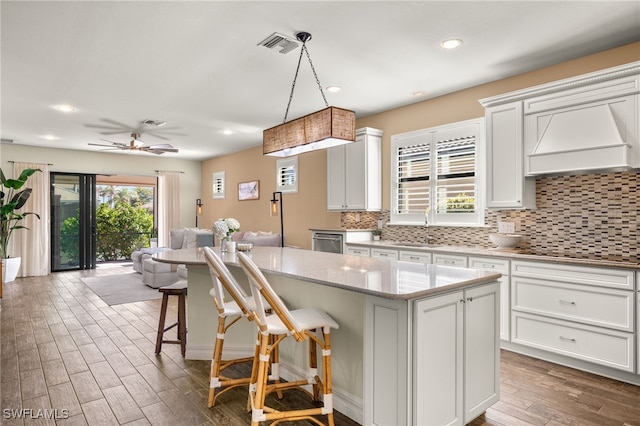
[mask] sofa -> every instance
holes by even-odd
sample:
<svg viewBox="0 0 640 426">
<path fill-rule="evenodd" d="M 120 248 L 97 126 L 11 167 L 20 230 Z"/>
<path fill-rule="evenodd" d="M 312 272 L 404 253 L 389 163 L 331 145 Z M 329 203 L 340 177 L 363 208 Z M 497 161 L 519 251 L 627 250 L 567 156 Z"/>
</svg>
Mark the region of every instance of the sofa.
<svg viewBox="0 0 640 426">
<path fill-rule="evenodd" d="M 183 228 L 181 229 L 171 229 L 169 233 L 169 247 L 143 248 L 133 252 L 131 256 L 133 264 L 133 269 L 137 272 L 142 274 L 142 279 L 143 283 L 152 288 L 157 288 L 175 283 L 179 280 L 187 278 L 186 266 L 178 264 L 177 268 L 173 265 L 156 261 L 152 259 L 152 255 L 161 251 L 208 246 L 213 246 L 214 242 L 213 236 L 213 232 L 210 230 L 195 228 Z"/>
<path fill-rule="evenodd" d="M 279 233 L 266 232 L 260 231 L 241 231 L 233 233 L 232 238 L 233 241 L 243 243 L 251 243 L 255 246 L 266 246 L 281 247 L 281 237 Z"/>
</svg>

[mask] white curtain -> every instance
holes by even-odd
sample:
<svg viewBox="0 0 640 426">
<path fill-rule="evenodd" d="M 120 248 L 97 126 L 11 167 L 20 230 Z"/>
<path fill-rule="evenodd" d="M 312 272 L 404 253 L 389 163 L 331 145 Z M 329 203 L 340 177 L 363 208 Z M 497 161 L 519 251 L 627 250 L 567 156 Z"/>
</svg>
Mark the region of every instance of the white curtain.
<svg viewBox="0 0 640 426">
<path fill-rule="evenodd" d="M 180 228 L 180 196 L 179 192 L 180 180 L 180 172 L 158 171 L 158 243 L 160 247 L 167 247 L 169 244 L 169 229 Z"/>
<path fill-rule="evenodd" d="M 18 273 L 18 277 L 33 276 L 43 276 L 48 274 L 50 270 L 50 204 L 49 200 L 50 188 L 50 179 L 49 166 L 45 164 L 14 162 L 13 173 L 14 178 L 18 177 L 23 170 L 29 168 L 42 170 L 35 173 L 28 179 L 26 185 L 22 188 L 32 188 L 31 196 L 21 211 L 38 213 L 40 220 L 34 215 L 28 215 L 21 223 L 29 229 L 18 229 L 13 232 L 9 247 L 10 254 L 14 257 L 21 257 L 21 265 Z"/>
</svg>

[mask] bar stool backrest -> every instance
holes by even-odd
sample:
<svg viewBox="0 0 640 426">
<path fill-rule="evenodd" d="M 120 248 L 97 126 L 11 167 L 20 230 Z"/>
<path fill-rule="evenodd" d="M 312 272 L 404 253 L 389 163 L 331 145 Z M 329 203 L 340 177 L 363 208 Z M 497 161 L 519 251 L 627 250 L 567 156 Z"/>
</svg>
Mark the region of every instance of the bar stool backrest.
<svg viewBox="0 0 640 426">
<path fill-rule="evenodd" d="M 304 333 L 296 322 L 286 306 L 274 290 L 252 259 L 242 252 L 238 252 L 237 255 L 241 266 L 247 275 L 250 283 L 253 297 L 256 301 L 256 305 L 263 304 L 260 294 L 270 306 L 272 310 L 279 318 L 295 339 L 301 341 L 305 339 Z M 267 324 L 266 315 L 263 306 L 257 306 L 256 313 L 259 318 L 260 323 Z"/>
<path fill-rule="evenodd" d="M 216 302 L 219 310 L 224 308 L 224 293 L 222 287 L 223 286 L 245 315 L 252 319 L 254 314 L 249 306 L 248 300 L 248 296 L 237 282 L 226 266 L 217 254 L 209 247 L 204 247 L 205 258 L 209 267 L 212 278 L 212 285 L 214 289 Z"/>
</svg>

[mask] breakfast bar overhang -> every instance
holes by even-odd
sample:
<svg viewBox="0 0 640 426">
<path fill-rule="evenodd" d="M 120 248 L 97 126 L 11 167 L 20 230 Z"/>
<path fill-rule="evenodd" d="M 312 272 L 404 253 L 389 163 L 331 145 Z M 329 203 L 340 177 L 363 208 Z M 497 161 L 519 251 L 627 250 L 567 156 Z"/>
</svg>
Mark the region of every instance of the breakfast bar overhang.
<svg viewBox="0 0 640 426">
<path fill-rule="evenodd" d="M 249 254 L 289 308 L 316 307 L 325 311 L 337 321 L 341 328 L 332 332 L 332 359 L 335 409 L 364 425 L 466 425 L 499 399 L 499 274 L 476 270 L 278 247 L 254 247 Z M 186 264 L 188 269 L 188 291 L 187 314 L 188 333 L 186 359 L 211 360 L 217 320 L 213 302 L 210 295 L 211 278 L 201 249 L 183 249 L 154 254 L 157 261 L 175 264 Z M 255 325 L 246 320 L 225 335 L 225 355 L 230 357 L 252 355 L 255 343 Z M 280 356 L 280 372 L 285 381 L 300 377 L 299 368 L 304 352 L 282 344 Z M 215 248 L 241 285 L 249 289 L 247 279 L 240 267 L 235 253 L 221 253 Z"/>
</svg>

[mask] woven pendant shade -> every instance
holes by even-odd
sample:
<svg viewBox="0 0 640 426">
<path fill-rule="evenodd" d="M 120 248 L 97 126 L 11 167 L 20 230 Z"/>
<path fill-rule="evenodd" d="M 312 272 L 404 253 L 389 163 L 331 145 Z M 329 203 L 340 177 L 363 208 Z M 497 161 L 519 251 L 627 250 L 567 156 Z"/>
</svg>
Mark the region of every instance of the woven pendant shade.
<svg viewBox="0 0 640 426">
<path fill-rule="evenodd" d="M 318 149 L 323 149 L 355 141 L 355 112 L 335 107 L 329 107 L 324 109 L 263 131 L 263 151 L 264 155 L 283 157 L 294 155 Z"/>
</svg>

